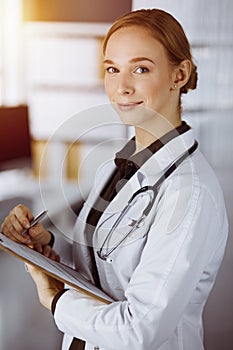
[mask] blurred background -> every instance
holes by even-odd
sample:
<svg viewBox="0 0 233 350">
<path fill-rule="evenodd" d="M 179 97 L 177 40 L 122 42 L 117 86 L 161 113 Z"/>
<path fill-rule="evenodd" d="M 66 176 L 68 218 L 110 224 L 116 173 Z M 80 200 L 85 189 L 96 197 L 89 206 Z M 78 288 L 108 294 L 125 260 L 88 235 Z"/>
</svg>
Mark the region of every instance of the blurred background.
<svg viewBox="0 0 233 350">
<path fill-rule="evenodd" d="M 194 57 L 198 67 L 199 75 L 198 89 L 183 98 L 183 118 L 193 126 L 201 149 L 217 173 L 224 192 L 230 223 L 230 233 L 226 253 L 214 288 L 206 306 L 204 316 L 206 350 L 231 350 L 233 346 L 233 281 L 232 277 L 233 255 L 232 209 L 233 205 L 233 190 L 232 183 L 233 161 L 232 153 L 233 149 L 233 97 L 231 85 L 233 78 L 233 0 L 132 0 L 84 0 L 0 0 L 0 222 L 11 208 L 22 201 L 36 214 L 45 207 L 50 211 L 45 224 L 55 232 L 68 234 L 72 229 L 76 215 L 92 184 L 95 171 L 100 163 L 120 148 L 115 140 L 128 138 L 131 131 L 118 125 L 113 132 L 107 126 L 98 128 L 99 123 L 106 122 L 104 118 L 108 102 L 104 92 L 101 46 L 105 34 L 113 21 L 120 15 L 133 9 L 158 7 L 168 11 L 180 21 L 191 43 Z M 60 348 L 62 335 L 55 327 L 52 316 L 39 304 L 33 283 L 24 269 L 24 264 L 0 250 L 0 350 L 41 350 L 54 350 Z M 80 116 L 80 128 L 76 131 L 70 129 L 69 121 L 77 112 Z M 108 109 L 110 123 L 117 123 L 117 117 Z M 88 162 L 84 162 L 97 143 L 99 145 Z M 96 127 L 89 132 L 91 117 L 96 123 Z"/>
</svg>

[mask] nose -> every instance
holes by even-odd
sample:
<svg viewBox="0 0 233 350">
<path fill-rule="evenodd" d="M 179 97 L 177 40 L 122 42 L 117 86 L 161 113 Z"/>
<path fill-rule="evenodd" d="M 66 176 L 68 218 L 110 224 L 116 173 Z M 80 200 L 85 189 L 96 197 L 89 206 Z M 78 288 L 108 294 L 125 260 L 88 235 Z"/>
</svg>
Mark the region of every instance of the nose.
<svg viewBox="0 0 233 350">
<path fill-rule="evenodd" d="M 134 93 L 135 91 L 134 85 L 131 77 L 127 74 L 119 74 L 118 85 L 117 90 L 119 94 L 124 95 L 130 95 Z"/>
</svg>

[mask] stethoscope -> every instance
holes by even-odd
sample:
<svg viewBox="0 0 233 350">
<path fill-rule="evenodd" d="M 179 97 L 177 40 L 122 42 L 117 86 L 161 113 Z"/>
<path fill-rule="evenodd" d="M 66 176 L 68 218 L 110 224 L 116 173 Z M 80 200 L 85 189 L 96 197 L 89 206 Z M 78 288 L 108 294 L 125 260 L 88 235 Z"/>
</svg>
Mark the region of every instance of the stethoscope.
<svg viewBox="0 0 233 350">
<path fill-rule="evenodd" d="M 169 165 L 169 166 L 160 178 L 156 182 L 154 185 L 147 185 L 141 188 L 134 193 L 131 197 L 119 216 L 115 221 L 97 253 L 99 257 L 103 260 L 112 263 L 110 256 L 126 239 L 129 235 L 141 225 L 150 212 L 153 206 L 158 193 L 159 188 L 164 181 L 171 175 L 184 160 L 196 150 L 198 146 L 198 142 L 195 140 L 194 144 L 177 159 Z M 146 192 L 148 195 L 148 203 L 140 216 L 140 217 L 132 221 L 130 225 L 130 229 L 123 235 L 113 247 L 107 248 L 106 247 L 107 242 L 109 241 L 113 233 L 117 228 L 128 212 L 135 204 L 139 196 L 143 196 Z"/>
</svg>

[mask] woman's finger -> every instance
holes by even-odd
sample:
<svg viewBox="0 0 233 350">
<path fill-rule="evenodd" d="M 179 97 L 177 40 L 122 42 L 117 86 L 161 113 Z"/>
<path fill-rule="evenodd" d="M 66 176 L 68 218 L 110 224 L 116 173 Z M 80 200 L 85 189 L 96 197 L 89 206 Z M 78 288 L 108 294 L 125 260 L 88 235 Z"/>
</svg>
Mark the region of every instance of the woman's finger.
<svg viewBox="0 0 233 350">
<path fill-rule="evenodd" d="M 23 234 L 24 230 L 25 230 L 17 220 L 17 218 L 12 214 L 10 214 L 4 221 L 2 225 L 2 231 L 6 236 L 14 241 L 26 244 L 29 244 L 31 241 L 29 235 L 25 233 L 26 234 Z"/>
<path fill-rule="evenodd" d="M 50 257 L 50 256 L 52 249 L 49 245 L 45 245 L 43 248 L 43 255 L 47 256 L 45 257 Z"/>
<path fill-rule="evenodd" d="M 58 261 L 60 261 L 60 257 L 49 245 L 45 245 L 43 248 L 43 255 L 44 255 L 52 260 L 60 262 Z"/>
<path fill-rule="evenodd" d="M 38 251 L 39 253 L 43 253 L 43 248 L 41 243 L 35 243 L 34 246 L 34 250 Z"/>
<path fill-rule="evenodd" d="M 32 213 L 29 208 L 21 204 L 19 204 L 11 211 L 12 215 L 13 213 L 17 219 L 21 224 L 23 227 L 28 228 L 29 228 L 30 224 L 30 221 L 32 221 L 34 217 Z"/>
</svg>

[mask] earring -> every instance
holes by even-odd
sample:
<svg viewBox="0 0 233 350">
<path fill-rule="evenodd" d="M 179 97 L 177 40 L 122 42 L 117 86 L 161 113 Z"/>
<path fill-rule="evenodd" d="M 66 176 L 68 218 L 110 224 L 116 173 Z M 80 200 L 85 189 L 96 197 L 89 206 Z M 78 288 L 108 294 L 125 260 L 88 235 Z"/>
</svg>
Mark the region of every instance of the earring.
<svg viewBox="0 0 233 350">
<path fill-rule="evenodd" d="M 177 87 L 176 83 L 175 85 L 174 83 L 173 88 L 176 89 Z"/>
</svg>

